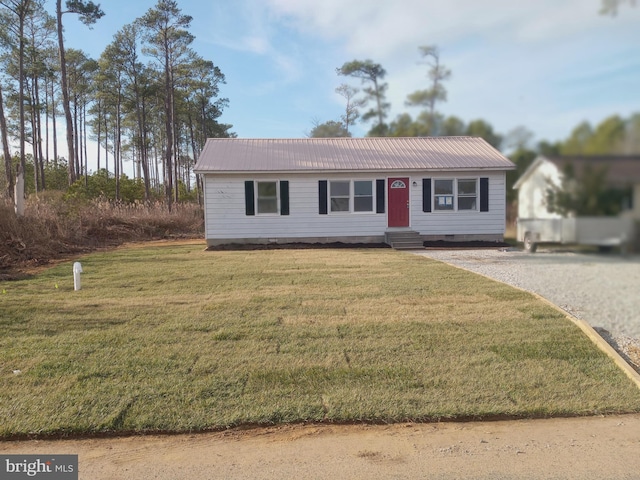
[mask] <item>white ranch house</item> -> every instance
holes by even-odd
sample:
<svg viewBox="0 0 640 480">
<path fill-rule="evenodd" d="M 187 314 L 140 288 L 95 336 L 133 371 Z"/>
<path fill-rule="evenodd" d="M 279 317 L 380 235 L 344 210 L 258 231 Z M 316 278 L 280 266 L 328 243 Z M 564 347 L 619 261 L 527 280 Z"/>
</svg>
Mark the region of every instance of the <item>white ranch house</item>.
<svg viewBox="0 0 640 480">
<path fill-rule="evenodd" d="M 228 244 L 309 243 L 388 243 L 399 247 L 413 237 L 413 246 L 426 240 L 472 241 L 502 241 L 505 229 L 506 195 L 505 171 L 516 168 L 513 163 L 482 139 L 474 137 L 428 137 L 416 138 L 208 139 L 195 167 L 195 173 L 203 175 L 205 204 L 205 236 L 209 246 Z"/>
</svg>

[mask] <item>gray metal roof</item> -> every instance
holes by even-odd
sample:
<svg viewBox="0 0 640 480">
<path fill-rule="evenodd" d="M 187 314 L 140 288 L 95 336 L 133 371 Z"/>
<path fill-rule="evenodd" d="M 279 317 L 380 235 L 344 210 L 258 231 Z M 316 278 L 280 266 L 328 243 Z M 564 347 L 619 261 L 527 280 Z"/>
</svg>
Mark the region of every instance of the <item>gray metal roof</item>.
<svg viewBox="0 0 640 480">
<path fill-rule="evenodd" d="M 573 168 L 575 177 L 580 179 L 586 170 L 590 168 L 595 172 L 602 171 L 605 175 L 606 184 L 613 187 L 625 187 L 640 183 L 640 155 L 580 155 L 572 156 L 539 156 L 521 176 L 513 186 L 514 189 L 518 189 L 545 160 L 554 163 L 562 174 L 569 167 Z"/>
<path fill-rule="evenodd" d="M 640 156 L 636 155 L 622 156 L 624 155 L 612 155 L 608 156 L 600 155 L 595 156 L 552 156 L 546 157 L 551 161 L 556 164 L 561 172 L 564 172 L 567 167 L 571 165 L 577 178 L 581 178 L 586 169 L 604 169 L 607 183 L 612 186 L 623 186 L 632 185 L 640 182 Z"/>
<path fill-rule="evenodd" d="M 410 170 L 510 170 L 515 168 L 514 164 L 480 137 L 416 137 L 406 138 L 384 137 L 368 137 L 364 138 L 315 138 L 293 139 L 208 139 L 195 167 L 195 173 L 252 172 L 376 171 Z"/>
</svg>

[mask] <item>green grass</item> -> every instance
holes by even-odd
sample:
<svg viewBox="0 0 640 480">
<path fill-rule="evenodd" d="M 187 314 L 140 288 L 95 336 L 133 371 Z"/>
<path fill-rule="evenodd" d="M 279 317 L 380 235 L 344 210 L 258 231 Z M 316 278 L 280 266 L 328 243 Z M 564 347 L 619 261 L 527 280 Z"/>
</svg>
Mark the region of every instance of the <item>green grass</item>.
<svg viewBox="0 0 640 480">
<path fill-rule="evenodd" d="M 390 250 L 292 250 L 205 252 L 202 245 L 131 248 L 90 255 L 83 259 L 83 290 L 74 293 L 71 263 L 52 268 L 28 280 L 0 283 L 0 436 L 117 432 L 187 431 L 284 422 L 371 422 L 422 421 L 463 418 L 525 417 L 640 412 L 640 390 L 563 315 L 531 295 L 435 261 Z"/>
</svg>

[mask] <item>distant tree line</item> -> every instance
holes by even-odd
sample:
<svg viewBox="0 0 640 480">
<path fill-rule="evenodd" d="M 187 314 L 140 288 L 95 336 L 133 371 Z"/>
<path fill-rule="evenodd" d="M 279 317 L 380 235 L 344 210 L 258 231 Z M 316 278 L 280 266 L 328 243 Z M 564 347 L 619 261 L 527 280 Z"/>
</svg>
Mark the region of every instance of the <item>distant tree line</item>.
<svg viewBox="0 0 640 480">
<path fill-rule="evenodd" d="M 459 136 L 464 135 L 481 137 L 494 147 L 502 150 L 516 165 L 516 170 L 507 172 L 507 199 L 510 204 L 516 201 L 517 193 L 512 187 L 538 155 L 640 155 L 640 113 L 626 118 L 614 114 L 594 126 L 585 121 L 577 125 L 565 140 L 554 142 L 542 140 L 533 146 L 533 133 L 523 126 L 519 126 L 503 135 L 495 131 L 490 123 L 482 119 L 473 120 L 467 123 L 455 115 L 446 116 L 438 111 L 438 105 L 447 100 L 447 91 L 444 84 L 453 73 L 441 63 L 439 49 L 433 45 L 419 47 L 421 62 L 427 66 L 427 80 L 425 88 L 408 94 L 404 105 L 410 107 L 422 107 L 422 111 L 414 118 L 408 113 L 399 114 L 391 123 L 387 121 L 390 105 L 386 98 L 387 84 L 384 80 L 387 72 L 381 65 L 369 59 L 346 62 L 335 71 L 338 75 L 358 79 L 363 86 L 362 90 L 347 84 L 342 84 L 335 90 L 346 99 L 345 113 L 337 120 L 332 120 L 322 123 L 315 119 L 309 137 L 351 137 L 350 129 L 358 119 L 372 124 L 367 136 L 417 137 L 422 136 Z M 610 190 L 604 183 L 605 176 L 602 170 L 589 173 L 579 194 L 571 195 L 555 190 L 550 198 L 551 208 L 564 213 L 570 211 L 600 215 L 618 211 L 628 191 Z M 603 13 L 615 14 L 619 5 L 626 2 L 619 0 L 603 0 Z M 569 183 L 575 183 L 577 179 L 569 171 L 566 176 Z M 585 207 L 576 209 L 582 203 Z M 369 109 L 361 114 L 363 108 Z"/>
<path fill-rule="evenodd" d="M 207 138 L 234 136 L 229 125 L 218 121 L 229 100 L 219 97 L 219 86 L 225 83 L 225 76 L 212 61 L 200 57 L 191 47 L 194 37 L 189 31 L 191 17 L 182 14 L 175 0 L 161 0 L 143 16 L 122 27 L 97 60 L 78 49 L 65 48 L 61 21 L 69 14 L 76 14 L 89 27 L 104 15 L 99 6 L 90 1 L 67 0 L 63 9 L 61 0 L 56 0 L 56 18 L 47 13 L 44 0 L 0 0 L 0 134 L 4 171 L 0 185 L 6 196 L 14 198 L 14 187 L 20 180 L 23 184 L 28 162 L 33 179 L 28 182 L 36 192 L 49 188 L 52 182 L 60 187 L 59 166 L 63 165 L 67 172 L 66 187 L 76 183 L 88 185 L 91 174 L 87 163 L 90 157 L 97 159 L 97 172 L 114 180 L 114 196 L 119 199 L 125 161 L 134 161 L 134 177 L 141 182 L 145 200 L 162 194 L 169 206 L 180 199 L 180 190 L 190 191 L 193 165 Z M 65 120 L 68 159 L 59 155 L 57 123 L 63 116 Z M 89 152 L 90 141 L 98 143 L 97 151 Z"/>
</svg>

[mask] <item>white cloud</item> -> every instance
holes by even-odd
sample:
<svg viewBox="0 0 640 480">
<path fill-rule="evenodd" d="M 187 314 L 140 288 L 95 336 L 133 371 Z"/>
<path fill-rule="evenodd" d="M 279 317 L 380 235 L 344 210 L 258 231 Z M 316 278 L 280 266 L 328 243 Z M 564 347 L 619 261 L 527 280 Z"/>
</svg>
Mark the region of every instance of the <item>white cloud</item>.
<svg viewBox="0 0 640 480">
<path fill-rule="evenodd" d="M 271 13 L 285 20 L 300 31 L 317 35 L 326 38 L 344 38 L 346 48 L 353 54 L 377 52 L 383 57 L 403 45 L 453 41 L 461 37 L 478 35 L 499 40 L 509 39 L 524 43 L 545 43 L 573 36 L 597 28 L 611 28 L 612 19 L 598 15 L 600 0 L 534 0 L 524 1 L 502 0 L 450 0 L 446 2 L 426 2 L 422 0 L 351 0 L 347 3 L 342 0 L 267 0 Z M 615 19 L 614 29 L 627 28 L 637 24 L 640 14 L 638 10 L 629 9 Z"/>
<path fill-rule="evenodd" d="M 342 51 L 335 52 L 338 62 L 369 58 L 380 63 L 388 72 L 388 98 L 393 106 L 392 117 L 408 109 L 403 105 L 407 94 L 425 86 L 426 67 L 416 65 L 419 45 L 438 44 L 441 50 L 441 61 L 453 70 L 453 78 L 447 85 L 450 101 L 440 107 L 446 113 L 471 118 L 485 118 L 506 130 L 532 120 L 545 135 L 560 130 L 560 122 L 584 116 L 593 102 L 593 112 L 603 113 L 598 98 L 605 83 L 615 90 L 640 77 L 640 65 L 625 57 L 631 51 L 640 56 L 640 37 L 637 33 L 640 8 L 625 8 L 616 19 L 599 15 L 600 0 L 536 0 L 524 1 L 502 0 L 451 0 L 444 2 L 426 2 L 422 0 L 324 0 L 267 0 L 271 16 L 302 34 L 342 44 Z M 629 92 L 638 108 L 636 89 Z M 555 116 L 548 121 L 549 129 L 543 119 L 545 114 Z M 612 98 L 610 108 L 620 107 L 619 102 Z M 569 106 L 569 97 L 574 97 L 576 104 Z M 619 78 L 627 75 L 626 83 Z M 605 72 L 613 72 L 608 79 Z"/>
<path fill-rule="evenodd" d="M 246 93 L 256 96 L 264 95 L 277 89 L 283 85 L 294 83 L 301 78 L 303 70 L 300 60 L 287 49 L 285 45 L 279 44 L 274 40 L 278 34 L 278 23 L 274 22 L 270 12 L 260 0 L 245 0 L 237 3 L 216 2 L 211 7 L 211 15 L 212 21 L 210 30 L 206 32 L 209 42 L 221 47 L 244 54 L 254 55 L 262 59 L 256 61 L 249 67 L 260 73 L 248 79 L 252 82 Z M 260 70 L 258 64 L 269 66 Z"/>
</svg>

